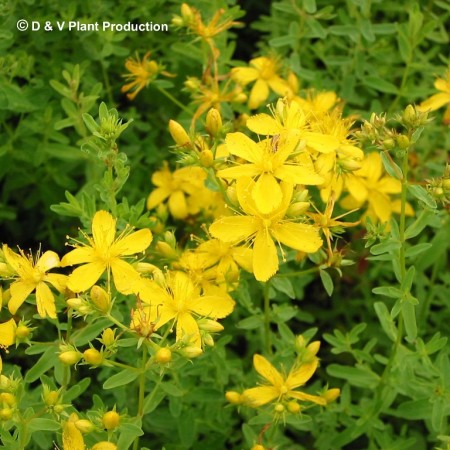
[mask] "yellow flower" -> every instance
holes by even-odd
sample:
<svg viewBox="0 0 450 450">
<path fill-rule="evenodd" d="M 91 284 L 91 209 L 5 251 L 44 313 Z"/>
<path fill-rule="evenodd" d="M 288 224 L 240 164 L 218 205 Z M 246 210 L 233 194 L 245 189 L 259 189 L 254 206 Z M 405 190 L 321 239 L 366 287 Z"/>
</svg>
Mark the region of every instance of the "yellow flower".
<svg viewBox="0 0 450 450">
<path fill-rule="evenodd" d="M 293 159 L 299 142 L 296 136 L 286 134 L 278 139 L 267 139 L 258 143 L 255 142 L 241 132 L 227 134 L 226 140 L 227 149 L 232 154 L 250 162 L 246 164 L 241 164 L 218 171 L 217 175 L 223 178 L 238 179 L 242 177 L 251 177 L 257 180 L 252 193 L 252 197 L 261 213 L 269 213 L 279 206 L 282 200 L 282 192 L 277 179 L 295 184 L 320 184 L 325 180 L 314 172 L 313 166 L 309 167 L 300 164 Z"/>
<path fill-rule="evenodd" d="M 253 191 L 256 183 L 249 178 L 242 178 L 237 181 L 237 195 L 239 203 L 245 215 L 224 217 L 213 223 L 209 229 L 211 235 L 225 242 L 236 243 L 243 241 L 250 241 L 253 251 L 253 272 L 256 279 L 260 281 L 266 281 L 277 272 L 279 265 L 277 250 L 274 240 L 291 248 L 308 253 L 314 253 L 321 247 L 322 243 L 317 229 L 311 225 L 303 223 L 296 223 L 284 217 L 289 207 L 293 192 L 292 184 L 281 183 L 282 199 L 280 206 L 269 214 L 262 213 L 257 207 L 253 199 Z"/>
<path fill-rule="evenodd" d="M 200 167 L 186 167 L 176 170 L 172 173 L 165 163 L 163 167 L 160 171 L 154 172 L 151 179 L 153 183 L 157 188 L 151 192 L 147 200 L 147 208 L 152 209 L 161 203 L 168 199 L 168 207 L 171 214 L 175 219 L 184 219 L 190 214 L 194 214 L 199 211 L 192 210 L 189 199 L 191 195 L 195 197 L 200 189 L 204 186 L 204 181 L 206 178 L 206 173 Z"/>
<path fill-rule="evenodd" d="M 126 84 L 121 88 L 121 92 L 128 92 L 127 96 L 129 100 L 134 100 L 138 93 L 143 89 L 161 73 L 163 75 L 172 77 L 173 75 L 163 70 L 163 68 L 155 61 L 149 59 L 151 53 L 147 52 L 141 60 L 137 54 L 135 59 L 131 57 L 126 60 L 125 65 L 126 69 L 131 73 L 122 76 L 127 80 L 133 80 Z"/>
<path fill-rule="evenodd" d="M 282 135 L 286 133 L 290 133 L 305 142 L 307 149 L 313 150 L 323 153 L 329 153 L 333 151 L 338 147 L 339 143 L 335 137 L 321 131 L 315 132 L 310 129 L 310 119 L 314 116 L 305 112 L 299 103 L 283 98 L 278 100 L 275 108 L 271 108 L 272 116 L 264 113 L 253 116 L 248 119 L 246 124 L 249 129 L 257 134 L 269 136 Z"/>
<path fill-rule="evenodd" d="M 316 116 L 320 116 L 320 115 L 329 111 L 336 105 L 339 100 L 336 93 L 332 91 L 319 92 L 307 91 L 306 98 L 298 97 L 298 96 L 293 98 L 293 101 L 298 103 L 306 113 L 312 113 Z"/>
<path fill-rule="evenodd" d="M 232 69 L 231 74 L 232 79 L 244 86 L 252 82 L 255 82 L 250 94 L 248 105 L 252 109 L 257 109 L 269 96 L 270 89 L 281 96 L 291 95 L 291 89 L 288 83 L 279 76 L 278 60 L 274 57 L 258 57 L 250 61 L 250 67 L 237 67 Z"/>
<path fill-rule="evenodd" d="M 443 122 L 446 124 L 450 124 L 450 67 L 446 73 L 446 79 L 442 78 L 437 78 L 434 84 L 435 88 L 440 92 L 431 96 L 431 97 L 421 103 L 417 109 L 423 112 L 436 110 L 446 105 L 448 106 L 444 114 Z"/>
<path fill-rule="evenodd" d="M 255 354 L 253 360 L 255 369 L 268 383 L 265 385 L 245 390 L 242 394 L 248 405 L 256 408 L 273 401 L 282 402 L 292 398 L 303 401 L 307 401 L 326 406 L 326 402 L 322 397 L 309 394 L 295 390 L 297 388 L 305 384 L 312 376 L 317 368 L 318 364 L 317 357 L 308 363 L 304 363 L 300 365 L 294 365 L 287 376 L 280 373 L 267 359 L 260 355 Z"/>
<path fill-rule="evenodd" d="M 368 216 L 375 221 L 388 222 L 393 212 L 400 212 L 400 200 L 392 200 L 389 194 L 399 194 L 401 191 L 401 185 L 400 181 L 384 174 L 382 162 L 380 154 L 376 152 L 369 153 L 361 164 L 361 169 L 346 175 L 345 182 L 346 187 L 350 195 L 344 198 L 340 204 L 347 210 L 361 208 L 366 201 L 368 204 L 367 211 L 363 219 Z M 414 211 L 408 203 L 406 206 L 406 214 L 413 215 Z"/>
<path fill-rule="evenodd" d="M 152 240 L 152 232 L 148 229 L 144 229 L 128 234 L 128 226 L 116 239 L 116 220 L 108 211 L 97 211 L 94 216 L 92 223 L 92 237 L 83 234 L 89 244 L 75 244 L 76 248 L 64 256 L 61 262 L 62 267 L 77 264 L 83 264 L 83 266 L 76 268 L 69 277 L 67 287 L 74 292 L 85 291 L 94 285 L 106 269 L 109 279 L 111 271 L 118 291 L 124 294 L 130 294 L 135 292 L 136 283 L 140 278 L 139 273 L 127 262 L 120 258 L 143 252 L 150 244 Z"/>
<path fill-rule="evenodd" d="M 62 439 L 63 443 L 63 450 L 85 450 L 86 448 L 83 436 L 74 423 L 79 419 L 76 413 L 72 413 L 67 421 L 63 427 Z"/>
<path fill-rule="evenodd" d="M 139 296 L 143 303 L 148 305 L 144 312 L 149 321 L 155 324 L 155 331 L 169 322 L 171 327 L 176 323 L 176 341 L 182 340 L 196 347 L 201 347 L 201 336 L 197 319 L 207 317 L 215 320 L 226 317 L 233 311 L 235 303 L 229 296 L 219 293 L 208 295 L 202 295 L 199 287 L 195 285 L 188 275 L 182 272 L 177 271 L 166 273 L 163 287 L 152 280 L 144 279 L 139 290 Z"/>
<path fill-rule="evenodd" d="M 6 322 L 0 324 L 0 348 L 5 349 L 12 345 L 16 342 L 16 336 L 17 324 L 12 318 Z M 0 376 L 2 372 L 2 359 L 0 355 Z"/>
<path fill-rule="evenodd" d="M 10 291 L 11 297 L 8 303 L 8 307 L 11 313 L 15 314 L 19 308 L 32 292 L 36 291 L 36 301 L 38 313 L 42 317 L 48 316 L 52 318 L 56 318 L 56 312 L 54 296 L 47 283 L 51 285 L 60 292 L 64 291 L 66 284 L 67 276 L 59 274 L 47 273 L 50 270 L 60 265 L 60 260 L 58 255 L 52 251 L 47 251 L 41 255 L 37 254 L 37 260 L 33 262 L 32 255 L 27 255 L 20 249 L 20 256 L 4 245 L 3 252 L 6 262 L 14 272 L 17 279 L 10 286 Z M 8 271 L 1 274 L 8 275 Z"/>
</svg>

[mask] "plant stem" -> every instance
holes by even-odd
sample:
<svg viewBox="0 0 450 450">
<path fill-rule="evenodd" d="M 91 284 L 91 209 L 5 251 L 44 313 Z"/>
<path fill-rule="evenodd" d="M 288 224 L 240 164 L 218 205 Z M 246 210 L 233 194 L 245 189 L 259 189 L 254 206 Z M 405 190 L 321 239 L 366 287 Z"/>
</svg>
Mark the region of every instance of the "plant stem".
<svg viewBox="0 0 450 450">
<path fill-rule="evenodd" d="M 172 102 L 179 107 L 184 111 L 190 115 L 192 115 L 192 111 L 179 101 L 171 94 L 165 89 L 159 86 L 155 85 L 158 90 Z"/>
<path fill-rule="evenodd" d="M 142 345 L 142 365 L 141 363 L 142 371 L 139 380 L 138 403 L 138 408 L 137 415 L 141 418 L 143 417 L 144 413 L 145 388 L 146 378 L 146 365 L 148 356 L 147 347 L 146 345 Z M 133 446 L 133 450 L 139 450 L 139 436 L 137 436 L 134 442 Z"/>
<path fill-rule="evenodd" d="M 271 311 L 270 310 L 270 299 L 269 295 L 270 287 L 270 280 L 264 284 L 263 292 L 264 300 L 264 324 L 265 346 L 266 354 L 271 355 L 272 353 L 272 344 L 270 324 L 271 321 L 270 316 Z"/>
</svg>

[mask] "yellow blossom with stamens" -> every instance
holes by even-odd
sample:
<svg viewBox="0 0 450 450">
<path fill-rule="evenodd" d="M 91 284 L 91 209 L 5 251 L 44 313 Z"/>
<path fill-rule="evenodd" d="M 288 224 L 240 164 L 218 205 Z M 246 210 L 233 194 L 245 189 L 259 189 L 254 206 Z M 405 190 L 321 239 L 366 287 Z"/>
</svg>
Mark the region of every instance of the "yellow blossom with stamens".
<svg viewBox="0 0 450 450">
<path fill-rule="evenodd" d="M 172 327 L 176 325 L 176 341 L 183 340 L 192 346 L 201 347 L 201 335 L 197 320 L 206 317 L 214 320 L 226 317 L 233 311 L 235 303 L 229 296 L 218 291 L 213 294 L 202 294 L 199 286 L 195 285 L 187 274 L 179 271 L 170 271 L 165 274 L 165 279 L 162 285 L 153 280 L 143 279 L 139 293 L 139 297 L 144 305 L 144 312 L 149 321 L 155 324 L 153 329 L 157 330 L 168 323 Z"/>
<path fill-rule="evenodd" d="M 147 52 L 141 60 L 137 54 L 135 58 L 130 57 L 126 60 L 125 65 L 126 68 L 130 73 L 123 75 L 126 80 L 131 82 L 126 84 L 121 88 L 121 92 L 127 92 L 127 96 L 129 100 L 134 100 L 138 93 L 143 89 L 160 74 L 169 77 L 175 76 L 165 71 L 163 67 L 155 61 L 149 59 L 151 52 Z"/>
<path fill-rule="evenodd" d="M 6 349 L 12 345 L 16 342 L 16 335 L 17 325 L 13 318 L 12 318 L 5 322 L 0 324 L 0 348 Z M 1 354 L 0 356 L 0 374 L 1 376 L 3 366 L 2 361 Z"/>
<path fill-rule="evenodd" d="M 299 140 L 295 135 L 285 134 L 277 139 L 269 139 L 256 143 L 241 132 L 227 134 L 226 143 L 229 153 L 249 162 L 242 163 L 235 166 L 219 170 L 216 175 L 223 178 L 236 179 L 243 177 L 251 177 L 256 180 L 252 195 L 258 209 L 263 213 L 269 213 L 280 205 L 282 198 L 282 192 L 278 180 L 284 181 L 294 184 L 323 184 L 323 178 L 316 174 L 313 165 L 309 167 L 298 163 L 294 158 L 296 150 L 299 145 Z"/>
<path fill-rule="evenodd" d="M 52 251 L 47 251 L 40 255 L 38 254 L 35 262 L 30 254 L 27 256 L 21 249 L 19 254 L 15 253 L 5 244 L 3 247 L 3 252 L 6 262 L 9 267 L 6 272 L 0 271 L 0 275 L 9 277 L 12 269 L 13 275 L 16 279 L 10 286 L 10 291 L 11 297 L 8 303 L 8 307 L 11 313 L 15 314 L 19 308 L 31 293 L 35 291 L 36 295 L 36 303 L 38 312 L 41 317 L 47 317 L 56 318 L 56 312 L 54 295 L 48 285 L 49 284 L 62 293 L 66 286 L 67 276 L 61 274 L 47 273 L 50 270 L 60 266 L 60 260 L 58 255 Z"/>
<path fill-rule="evenodd" d="M 391 216 L 393 212 L 400 212 L 401 204 L 400 200 L 392 200 L 390 194 L 399 194 L 401 191 L 401 182 L 384 173 L 381 157 L 378 152 L 373 152 L 368 154 L 361 164 L 361 169 L 347 175 L 345 179 L 345 186 L 349 193 L 340 203 L 343 208 L 350 210 L 360 208 L 367 202 L 367 210 L 363 217 L 363 222 L 368 215 L 373 221 L 389 222 Z M 406 203 L 406 215 L 413 215 L 414 211 L 409 203 Z"/>
<path fill-rule="evenodd" d="M 304 98 L 297 96 L 293 98 L 293 101 L 298 103 L 306 113 L 313 113 L 316 117 L 331 110 L 335 107 L 339 100 L 336 93 L 332 91 L 317 92 L 309 90 L 306 94 L 306 98 Z"/>
<path fill-rule="evenodd" d="M 237 67 L 232 69 L 231 74 L 232 79 L 241 85 L 245 86 L 250 83 L 255 82 L 251 90 L 248 104 L 250 109 L 256 109 L 269 97 L 270 89 L 281 96 L 292 95 L 292 90 L 288 83 L 279 76 L 279 63 L 277 58 L 263 56 L 250 60 L 249 67 Z"/>
<path fill-rule="evenodd" d="M 273 401 L 280 403 L 293 398 L 298 400 L 310 402 L 325 406 L 327 401 L 319 396 L 308 394 L 295 389 L 304 385 L 312 376 L 316 370 L 318 365 L 318 359 L 314 358 L 311 362 L 293 366 L 287 376 L 281 373 L 264 357 L 258 354 L 254 354 L 253 363 L 256 371 L 265 379 L 266 384 L 253 388 L 244 390 L 242 394 L 247 405 L 256 408 L 264 405 Z"/>
<path fill-rule="evenodd" d="M 291 248 L 308 253 L 314 253 L 321 247 L 322 243 L 317 228 L 309 224 L 295 222 L 291 219 L 286 219 L 286 214 L 291 202 L 293 191 L 293 185 L 285 182 L 281 183 L 282 199 L 280 206 L 268 214 L 261 213 L 253 199 L 252 191 L 255 187 L 255 182 L 245 177 L 237 180 L 237 197 L 244 214 L 220 218 L 210 226 L 209 231 L 212 236 L 223 241 L 236 244 L 246 240 L 253 249 L 253 272 L 256 279 L 260 281 L 266 281 L 276 273 L 279 267 L 279 262 L 275 241 Z"/>
<path fill-rule="evenodd" d="M 156 187 L 150 194 L 147 200 L 147 208 L 152 209 L 168 199 L 168 207 L 171 214 L 175 219 L 184 219 L 190 214 L 194 214 L 198 212 L 195 203 L 191 204 L 190 200 L 190 196 L 195 197 L 204 186 L 204 181 L 206 178 L 206 172 L 199 167 L 184 167 L 171 172 L 166 162 L 161 170 L 154 172 L 151 178 L 152 182 Z"/>
<path fill-rule="evenodd" d="M 444 106 L 447 106 L 444 116 L 443 122 L 446 124 L 450 124 L 450 66 L 449 69 L 446 71 L 445 78 L 437 78 L 434 83 L 434 87 L 440 92 L 431 96 L 431 97 L 421 103 L 417 108 L 417 110 L 423 112 L 430 111 L 434 111 Z"/>
<path fill-rule="evenodd" d="M 107 271 L 109 280 L 111 271 L 117 291 L 126 294 L 135 293 L 140 276 L 130 263 L 123 260 L 124 257 L 131 256 L 144 251 L 152 241 L 152 232 L 148 229 L 142 229 L 129 234 L 129 226 L 116 238 L 116 220 L 108 211 L 97 211 L 94 216 L 92 223 L 92 237 L 82 233 L 88 242 L 75 244 L 76 248 L 64 256 L 61 261 L 61 266 L 68 266 L 78 264 L 83 264 L 72 272 L 68 279 L 67 286 L 72 292 L 80 292 L 85 291 L 93 286 L 104 272 Z"/>
</svg>

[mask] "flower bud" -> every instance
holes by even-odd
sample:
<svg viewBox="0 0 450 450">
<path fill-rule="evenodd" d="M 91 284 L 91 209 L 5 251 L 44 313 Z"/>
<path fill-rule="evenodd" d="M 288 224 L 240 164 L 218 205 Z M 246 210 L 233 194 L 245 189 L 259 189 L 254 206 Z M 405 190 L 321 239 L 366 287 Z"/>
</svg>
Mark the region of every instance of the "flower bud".
<svg viewBox="0 0 450 450">
<path fill-rule="evenodd" d="M 43 399 L 45 404 L 50 407 L 54 406 L 58 403 L 60 392 L 58 391 L 50 391 L 44 387 Z"/>
<path fill-rule="evenodd" d="M 105 347 L 109 347 L 115 344 L 116 340 L 115 335 L 115 330 L 111 329 L 112 328 L 108 328 L 103 331 L 101 341 Z"/>
<path fill-rule="evenodd" d="M 86 419 L 80 419 L 74 422 L 74 423 L 76 427 L 81 433 L 85 434 L 90 432 L 94 430 L 95 428 L 94 424 L 90 421 Z"/>
<path fill-rule="evenodd" d="M 410 146 L 410 142 L 409 138 L 405 135 L 398 135 L 396 138 L 397 144 L 400 149 L 405 149 L 409 147 Z"/>
<path fill-rule="evenodd" d="M 301 216 L 305 214 L 309 208 L 311 203 L 307 202 L 297 202 L 292 204 L 291 204 L 286 212 L 287 217 L 292 217 L 292 218 Z"/>
<path fill-rule="evenodd" d="M 395 147 L 395 143 L 394 139 L 390 138 L 386 138 L 382 143 L 383 147 L 388 150 L 393 149 Z"/>
<path fill-rule="evenodd" d="M 13 406 L 17 403 L 15 395 L 8 393 L 3 392 L 3 393 L 0 394 L 0 401 L 4 403 L 9 406 Z"/>
<path fill-rule="evenodd" d="M 275 412 L 278 413 L 283 413 L 285 410 L 285 408 L 283 404 L 279 403 L 277 403 L 274 408 Z"/>
<path fill-rule="evenodd" d="M 222 118 L 220 112 L 215 108 L 211 108 L 208 112 L 206 116 L 206 130 L 211 137 L 216 137 L 220 132 L 222 128 Z"/>
<path fill-rule="evenodd" d="M 83 357 L 86 363 L 93 366 L 98 366 L 102 364 L 104 359 L 103 354 L 97 350 L 93 348 L 88 348 L 90 349 L 85 350 L 83 354 Z"/>
<path fill-rule="evenodd" d="M 120 420 L 120 416 L 117 412 L 113 410 L 114 411 L 109 411 L 104 414 L 102 418 L 102 423 L 105 429 L 109 431 L 110 431 L 118 427 Z"/>
<path fill-rule="evenodd" d="M 9 378 L 4 375 L 0 375 L 0 389 L 7 390 L 11 386 L 11 382 Z"/>
<path fill-rule="evenodd" d="M 339 159 L 338 163 L 341 168 L 347 171 L 355 171 L 360 169 L 361 167 L 361 163 L 353 159 L 347 158 L 345 159 Z"/>
<path fill-rule="evenodd" d="M 210 347 L 213 347 L 215 344 L 213 337 L 209 333 L 205 333 L 202 335 L 203 343 L 206 345 Z"/>
<path fill-rule="evenodd" d="M 165 348 L 161 348 L 156 352 L 155 357 L 156 362 L 163 364 L 169 363 L 172 359 L 172 354 L 171 350 L 167 347 L 163 347 Z"/>
<path fill-rule="evenodd" d="M 225 397 L 228 402 L 234 405 L 238 405 L 242 403 L 242 398 L 241 394 L 235 391 L 228 391 L 225 393 Z"/>
<path fill-rule="evenodd" d="M 58 359 L 64 364 L 69 366 L 74 365 L 79 362 L 83 355 L 79 352 L 74 350 L 70 350 L 59 354 Z"/>
<path fill-rule="evenodd" d="M 53 407 L 53 411 L 58 414 L 60 414 L 64 411 L 65 407 L 65 405 L 59 404 L 58 404 Z"/>
<path fill-rule="evenodd" d="M 183 127 L 177 122 L 173 120 L 169 120 L 169 131 L 173 139 L 177 145 L 183 147 L 188 145 L 189 146 L 191 145 L 191 141 L 188 134 L 187 133 Z"/>
<path fill-rule="evenodd" d="M 213 166 L 214 162 L 214 157 L 212 151 L 209 149 L 205 149 L 201 151 L 199 156 L 199 160 L 202 166 L 208 168 Z"/>
<path fill-rule="evenodd" d="M 328 405 L 329 404 L 333 402 L 339 397 L 340 393 L 340 389 L 336 388 L 332 388 L 334 389 L 328 389 L 322 396 Z"/>
<path fill-rule="evenodd" d="M 168 259 L 174 259 L 178 258 L 178 255 L 176 249 L 174 248 L 166 242 L 162 241 L 158 241 L 160 242 L 157 242 L 155 247 L 157 251 L 158 252 L 163 256 Z"/>
<path fill-rule="evenodd" d="M 194 19 L 194 13 L 189 5 L 185 3 L 184 2 L 181 6 L 181 15 L 185 23 L 188 24 Z"/>
<path fill-rule="evenodd" d="M 301 405 L 298 402 L 294 401 L 289 401 L 287 405 L 287 408 L 290 413 L 295 414 L 299 413 L 301 409 Z"/>
<path fill-rule="evenodd" d="M 111 299 L 109 294 L 102 288 L 100 286 L 94 285 L 90 291 L 90 297 L 92 302 L 97 309 L 101 312 L 105 314 L 109 312 L 111 305 Z"/>
<path fill-rule="evenodd" d="M 180 353 L 187 358 L 192 359 L 193 359 L 199 356 L 203 353 L 202 349 L 197 346 L 191 345 L 186 347 L 185 347 L 180 350 Z"/>
<path fill-rule="evenodd" d="M 220 332 L 224 330 L 224 327 L 218 322 L 214 320 L 205 318 L 203 318 L 198 320 L 198 325 L 200 330 L 203 330 L 207 332 L 213 333 Z"/>
<path fill-rule="evenodd" d="M 11 419 L 13 415 L 13 410 L 10 408 L 3 408 L 1 409 L 0 410 L 0 420 L 2 421 L 6 421 Z"/>
<path fill-rule="evenodd" d="M 117 450 L 117 446 L 114 444 L 110 442 L 106 441 L 101 441 L 93 446 L 91 449 L 92 450 Z"/>
<path fill-rule="evenodd" d="M 16 339 L 20 342 L 26 341 L 29 337 L 31 333 L 32 329 L 25 325 L 19 325 L 16 330 Z"/>
</svg>

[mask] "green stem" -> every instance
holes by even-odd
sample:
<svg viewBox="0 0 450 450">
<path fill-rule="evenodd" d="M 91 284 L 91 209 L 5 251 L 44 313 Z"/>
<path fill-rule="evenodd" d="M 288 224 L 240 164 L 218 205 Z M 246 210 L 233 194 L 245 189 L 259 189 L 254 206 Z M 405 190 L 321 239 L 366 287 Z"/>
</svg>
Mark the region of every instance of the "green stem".
<svg viewBox="0 0 450 450">
<path fill-rule="evenodd" d="M 103 62 L 99 63 L 101 64 L 102 73 L 106 91 L 110 105 L 114 105 L 114 100 L 112 95 L 112 91 L 110 82 L 108 72 L 105 68 Z"/>
<path fill-rule="evenodd" d="M 108 359 L 107 364 L 108 366 L 112 366 L 128 370 L 135 371 L 142 371 L 142 368 L 136 368 L 136 367 L 121 363 L 117 361 L 109 360 Z"/>
<path fill-rule="evenodd" d="M 278 278 L 287 278 L 300 276 L 308 274 L 315 273 L 320 271 L 320 267 L 314 267 L 300 271 L 296 271 L 284 273 L 279 273 L 275 276 Z"/>
<path fill-rule="evenodd" d="M 271 315 L 270 306 L 270 299 L 269 295 L 270 287 L 270 280 L 264 284 L 263 292 L 264 300 L 264 326 L 265 344 L 265 348 L 267 355 L 272 355 L 272 339 L 270 325 L 271 320 L 270 315 Z"/>
<path fill-rule="evenodd" d="M 142 357 L 141 368 L 142 372 L 141 372 L 139 380 L 138 403 L 138 408 L 137 415 L 141 418 L 143 417 L 144 413 L 145 388 L 146 380 L 146 366 L 148 355 L 147 346 L 143 344 L 142 349 Z M 133 450 L 139 450 L 139 436 L 137 436 L 133 444 Z"/>
<path fill-rule="evenodd" d="M 171 94 L 165 89 L 159 86 L 155 85 L 156 88 L 171 101 L 181 109 L 189 114 L 190 116 L 193 115 L 192 111 L 179 101 Z"/>
</svg>

